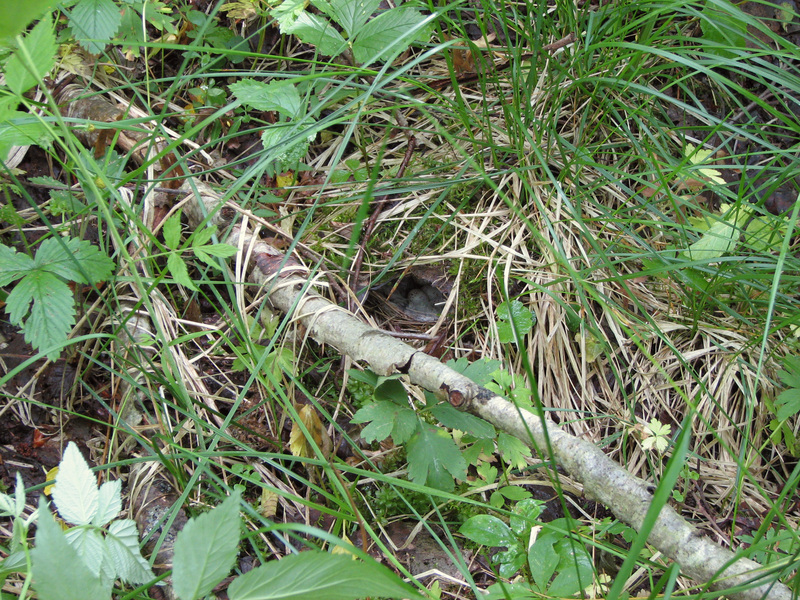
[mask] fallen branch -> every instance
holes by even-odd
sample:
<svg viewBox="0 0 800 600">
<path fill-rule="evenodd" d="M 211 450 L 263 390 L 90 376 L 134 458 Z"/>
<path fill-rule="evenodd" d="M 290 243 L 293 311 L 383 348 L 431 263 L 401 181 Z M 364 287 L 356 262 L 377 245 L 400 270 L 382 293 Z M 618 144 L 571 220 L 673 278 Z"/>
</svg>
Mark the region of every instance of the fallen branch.
<svg viewBox="0 0 800 600">
<path fill-rule="evenodd" d="M 226 242 L 245 250 L 243 256 L 250 256 L 250 280 L 266 289 L 271 304 L 303 324 L 312 338 L 323 344 L 330 344 L 353 359 L 367 363 L 374 372 L 384 375 L 400 372 L 408 375 L 411 382 L 447 399 L 452 405 L 480 417 L 536 448 L 545 448 L 549 437 L 555 462 L 583 485 L 586 495 L 604 504 L 622 521 L 640 531 L 652 499 L 651 486 L 615 463 L 593 444 L 566 433 L 547 417 L 543 420 L 480 386 L 428 355 L 391 336 L 364 323 L 349 312 L 323 298 L 309 284 L 307 271 L 299 262 L 253 236 L 240 225 L 233 225 Z M 756 562 L 743 558 L 715 544 L 668 506 L 663 506 L 648 538 L 649 543 L 680 565 L 683 574 L 716 590 L 753 586 L 726 595 L 736 600 L 789 600 L 793 593 L 782 583 L 754 584 L 764 574 L 764 568 Z M 234 210 L 221 207 L 222 198 L 207 185 L 196 180 L 187 180 L 181 188 L 192 199 L 195 188 L 201 197 L 187 203 L 185 213 L 195 228 L 211 213 L 211 222 L 221 228 L 229 227 Z"/>
<path fill-rule="evenodd" d="M 271 303 L 303 324 L 311 337 L 369 365 L 378 374 L 405 373 L 413 383 L 447 398 L 452 405 L 476 415 L 534 447 L 545 448 L 549 437 L 554 460 L 583 485 L 586 494 L 609 508 L 622 521 L 639 530 L 652 501 L 649 484 L 629 473 L 606 456 L 594 445 L 566 433 L 546 417 L 542 420 L 532 413 L 523 411 L 426 354 L 385 333 L 366 325 L 352 314 L 322 298 L 309 284 L 307 271 L 298 261 L 253 236 L 241 226 L 233 225 L 225 241 L 242 249 L 241 256 L 249 256 L 249 278 L 265 288 Z M 727 593 L 733 600 L 789 600 L 793 593 L 782 583 L 755 584 L 765 573 L 764 567 L 718 546 L 689 524 L 669 506 L 663 506 L 647 540 L 666 556 L 679 564 L 683 574 L 716 590 L 752 585 L 750 589 Z M 185 213 L 196 228 L 210 213 L 212 223 L 223 229 L 229 227 L 236 214 L 235 207 L 224 207 L 222 197 L 199 180 L 187 176 L 179 190 L 187 197 L 196 201 L 187 203 Z M 138 142 L 123 144 L 137 163 L 145 162 L 145 153 L 135 151 Z M 121 113 L 117 106 L 117 112 L 109 111 L 109 122 Z M 97 145 L 97 140 L 86 140 L 91 145 Z"/>
</svg>

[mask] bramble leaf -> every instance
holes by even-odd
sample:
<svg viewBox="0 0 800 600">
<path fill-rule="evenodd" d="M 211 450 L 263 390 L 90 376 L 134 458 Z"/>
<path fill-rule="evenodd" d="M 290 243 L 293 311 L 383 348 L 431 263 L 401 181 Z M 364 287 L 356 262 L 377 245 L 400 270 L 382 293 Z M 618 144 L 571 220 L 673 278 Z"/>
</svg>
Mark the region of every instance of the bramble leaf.
<svg viewBox="0 0 800 600">
<path fill-rule="evenodd" d="M 103 482 L 99 489 L 98 500 L 98 508 L 97 512 L 92 520 L 92 524 L 96 526 L 101 527 L 111 522 L 122 510 L 121 493 L 121 480 Z"/>
<path fill-rule="evenodd" d="M 72 292 L 64 281 L 52 274 L 39 270 L 35 270 L 26 275 L 8 295 L 6 309 L 13 325 L 22 325 L 25 340 L 37 349 L 53 346 L 65 341 L 74 323 L 74 310 Z M 54 349 L 47 356 L 52 360 L 57 358 L 61 349 Z M 23 316 L 28 312 L 31 302 L 33 303 L 28 319 L 22 324 Z"/>
<path fill-rule="evenodd" d="M 75 443 L 70 442 L 64 452 L 55 481 L 55 487 L 52 495 L 59 513 L 66 522 L 76 525 L 85 525 L 91 523 L 98 511 L 99 505 L 99 491 L 97 486 L 96 479 Z"/>
<path fill-rule="evenodd" d="M 454 478 L 462 480 L 466 478 L 466 462 L 458 447 L 451 437 L 444 430 L 424 424 L 417 433 L 411 437 L 407 445 L 408 460 L 409 466 L 408 470 L 409 476 L 415 483 L 428 485 L 444 491 L 452 491 L 454 487 Z"/>
<path fill-rule="evenodd" d="M 25 30 L 28 24 L 47 10 L 56 5 L 55 0 L 29 0 L 26 2 L 0 2 L 0 44 L 7 45 L 13 37 Z"/>
<path fill-rule="evenodd" d="M 78 555 L 77 551 L 70 546 L 60 528 L 56 523 L 48 509 L 46 500 L 42 496 L 39 505 L 39 516 L 35 540 L 35 546 L 31 551 L 33 570 L 33 586 L 41 600 L 108 600 L 111 595 L 111 582 L 104 582 L 94 576 Z"/>
<path fill-rule="evenodd" d="M 155 577 L 148 563 L 141 554 L 139 543 L 139 536 L 135 521 L 128 519 L 114 521 L 110 524 L 105 540 L 107 555 L 113 566 L 116 576 L 128 583 L 135 584 L 144 584 Z"/>
</svg>

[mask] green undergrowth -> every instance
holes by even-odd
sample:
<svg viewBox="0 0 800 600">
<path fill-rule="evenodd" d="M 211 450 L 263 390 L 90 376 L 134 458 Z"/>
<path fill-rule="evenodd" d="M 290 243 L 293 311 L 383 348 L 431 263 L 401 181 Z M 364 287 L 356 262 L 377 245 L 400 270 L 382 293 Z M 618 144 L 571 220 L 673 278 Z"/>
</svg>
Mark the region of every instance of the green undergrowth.
<svg viewBox="0 0 800 600">
<path fill-rule="evenodd" d="M 0 8 L 4 84 L 0 88 L 0 295 L 3 336 L 23 338 L 0 381 L 5 417 L 45 432 L 61 448 L 73 479 L 47 500 L 43 479 L 9 481 L 0 506 L 14 533 L 0 540 L 6 595 L 58 598 L 51 574 L 91 581 L 81 597 L 149 598 L 164 580 L 154 561 L 170 523 L 187 510 L 191 519 L 176 548 L 171 576 L 178 598 L 204 597 L 231 572 L 231 598 L 440 596 L 444 593 L 481 598 L 671 596 L 680 586 L 677 572 L 635 531 L 594 509 L 558 471 L 545 447 L 536 455 L 521 441 L 411 385 L 401 376 L 383 377 L 342 361 L 334 346 L 317 346 L 295 322 L 272 312 L 260 289 L 243 280 L 242 257 L 223 227 L 191 227 L 173 187 L 191 172 L 243 211 L 235 224 L 261 219 L 263 236 L 286 251 L 296 251 L 338 303 L 362 244 L 367 250 L 361 273 L 380 283 L 419 260 L 441 264 L 459 287 L 454 336 L 444 330 L 443 361 L 521 407 L 550 416 L 658 486 L 658 499 L 702 522 L 698 500 L 734 517 L 723 533 L 734 550 L 774 567 L 769 576 L 795 586 L 797 455 L 798 259 L 796 245 L 800 82 L 790 33 L 800 17 L 781 4 L 766 23 L 728 2 L 619 1 L 590 6 L 485 0 L 471 4 L 409 1 L 388 9 L 373 1 L 145 3 L 81 0 L 56 7 Z M 464 586 L 414 578 L 384 535 L 393 526 L 406 533 L 415 527 L 454 563 Z M 161 528 L 147 532 L 148 554 L 128 529 L 115 547 L 129 558 L 112 568 L 119 511 L 139 512 L 145 488 L 157 480 L 170 490 Z M 62 108 L 111 91 L 145 114 L 65 117 Z M 28 381 L 63 364 L 76 374 L 55 404 Z M 69 420 L 88 422 L 91 434 L 78 441 L 106 479 L 100 488 L 70 441 Z M 363 239 L 367 220 L 383 197 L 389 206 L 414 209 L 380 222 L 369 240 Z M 142 162 L 114 145 L 119 137 L 143 133 L 151 154 Z M 495 578 L 475 580 L 462 555 L 464 545 L 485 557 Z M 63 103 L 54 80 L 69 67 L 83 92 Z M 309 579 L 317 588 L 276 592 L 270 586 Z M 15 146 L 30 146 L 26 161 L 11 165 Z M 349 585 L 334 593 L 335 570 L 347 572 Z M 399 171 L 412 138 L 416 145 L 401 177 Z M 236 554 L 260 566 L 245 574 Z M 68 522 L 65 533 L 50 516 L 56 511 Z M 59 555 L 70 560 L 49 572 Z"/>
</svg>

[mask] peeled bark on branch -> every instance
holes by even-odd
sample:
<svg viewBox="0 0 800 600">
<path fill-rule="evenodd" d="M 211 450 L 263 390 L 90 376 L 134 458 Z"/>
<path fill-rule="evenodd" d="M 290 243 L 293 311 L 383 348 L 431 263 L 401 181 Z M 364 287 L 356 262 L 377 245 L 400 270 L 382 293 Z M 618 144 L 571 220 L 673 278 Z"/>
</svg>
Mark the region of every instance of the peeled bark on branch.
<svg viewBox="0 0 800 600">
<path fill-rule="evenodd" d="M 547 448 L 547 437 L 553 450 L 553 459 L 575 479 L 581 482 L 587 495 L 607 506 L 622 521 L 640 530 L 652 499 L 649 484 L 616 464 L 593 444 L 566 433 L 547 417 L 543 420 L 480 386 L 428 355 L 391 336 L 364 323 L 352 314 L 322 297 L 309 284 L 307 271 L 295 260 L 254 237 L 240 226 L 233 225 L 226 241 L 245 250 L 244 256 L 251 256 L 249 278 L 264 288 L 272 305 L 304 324 L 311 337 L 320 343 L 332 345 L 342 353 L 369 365 L 374 372 L 384 375 L 400 372 L 408 375 L 410 381 L 448 400 L 452 405 L 482 418 L 536 449 Z M 751 585 L 750 589 L 728 593 L 729 597 L 738 600 L 788 600 L 793 596 L 788 587 L 778 582 L 755 585 L 765 575 L 763 566 L 749 559 L 741 558 L 711 541 L 668 506 L 664 506 L 648 538 L 649 543 L 680 565 L 683 574 L 716 590 Z M 185 212 L 194 226 L 198 226 L 207 214 L 212 214 L 212 222 L 223 227 L 230 223 L 231 212 L 220 206 L 221 198 L 210 187 L 196 180 L 187 180 L 180 189 L 193 196 L 193 187 L 200 193 L 200 198 L 188 203 Z"/>
</svg>

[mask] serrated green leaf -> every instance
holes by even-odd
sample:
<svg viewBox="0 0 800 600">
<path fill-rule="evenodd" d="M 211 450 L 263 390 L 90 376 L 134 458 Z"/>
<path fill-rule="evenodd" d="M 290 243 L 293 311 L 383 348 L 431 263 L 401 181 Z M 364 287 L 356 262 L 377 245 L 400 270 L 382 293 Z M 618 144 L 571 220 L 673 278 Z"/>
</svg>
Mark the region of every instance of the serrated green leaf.
<svg viewBox="0 0 800 600">
<path fill-rule="evenodd" d="M 479 544 L 492 547 L 498 546 L 509 547 L 513 546 L 517 540 L 510 528 L 505 523 L 495 516 L 489 515 L 477 515 L 470 518 L 461 525 L 458 532 L 472 541 Z"/>
<path fill-rule="evenodd" d="M 6 285 L 28 274 L 33 267 L 33 259 L 26 255 L 15 251 L 14 249 L 4 245 L 0 245 L 0 286 Z"/>
<path fill-rule="evenodd" d="M 76 525 L 85 525 L 91 523 L 98 511 L 99 503 L 99 491 L 96 483 L 96 479 L 75 443 L 70 442 L 64 452 L 55 481 L 55 485 L 52 496 L 59 513 L 66 522 Z"/>
<path fill-rule="evenodd" d="M 494 438 L 496 432 L 493 426 L 485 420 L 457 409 L 449 404 L 443 403 L 434 407 L 431 412 L 441 424 L 448 428 L 461 430 L 472 435 L 477 438 Z"/>
<path fill-rule="evenodd" d="M 40 600 L 108 600 L 111 595 L 112 582 L 105 583 L 93 575 L 78 555 L 75 549 L 70 546 L 60 528 L 55 522 L 47 507 L 46 500 L 42 497 L 39 504 L 39 516 L 35 540 L 35 546 L 31 551 L 33 578 L 33 587 L 36 591 Z"/>
<path fill-rule="evenodd" d="M 100 573 L 103 567 L 104 557 L 106 556 L 104 540 L 99 530 L 92 528 L 74 527 L 66 532 L 65 536 L 68 542 L 77 552 L 82 561 L 89 569 L 93 576 L 102 580 L 107 579 L 114 580 L 113 574 L 107 574 Z"/>
<path fill-rule="evenodd" d="M 418 423 L 418 419 L 414 411 L 408 407 L 404 407 L 390 401 L 377 401 L 358 410 L 354 415 L 351 422 L 356 424 L 370 422 L 370 424 L 362 430 L 361 435 L 364 440 L 370 443 L 374 441 L 381 441 L 392 435 L 395 444 L 404 444 L 416 430 Z"/>
<path fill-rule="evenodd" d="M 353 58 L 360 64 L 385 59 L 389 54 L 402 52 L 424 33 L 421 32 L 414 36 L 408 36 L 408 32 L 424 21 L 425 17 L 417 10 L 410 8 L 394 8 L 383 13 L 372 19 L 363 26 L 352 43 Z"/>
<path fill-rule="evenodd" d="M 319 53 L 326 56 L 339 56 L 347 47 L 347 42 L 331 23 L 323 17 L 306 12 L 302 12 L 291 26 L 287 28 L 287 32 L 294 35 L 304 43 L 315 46 Z"/>
<path fill-rule="evenodd" d="M 202 251 L 213 256 L 223 258 L 227 258 L 236 254 L 237 248 L 229 244 L 222 243 L 218 244 L 210 244 L 202 247 Z"/>
<path fill-rule="evenodd" d="M 421 598 L 414 590 L 386 568 L 373 561 L 365 562 L 354 560 L 349 556 L 337 555 L 316 551 L 307 551 L 265 564 L 252 570 L 233 581 L 228 589 L 229 600 L 355 600 L 366 597 L 407 598 L 416 600 Z"/>
<path fill-rule="evenodd" d="M 107 554 L 113 566 L 117 577 L 130 584 L 142 584 L 146 583 L 155 577 L 147 561 L 142 557 L 139 545 L 139 536 L 135 521 L 128 519 L 111 522 L 105 540 Z"/>
<path fill-rule="evenodd" d="M 424 424 L 407 443 L 408 467 L 409 476 L 415 483 L 428 485 L 444 491 L 452 491 L 454 487 L 454 478 L 462 480 L 466 478 L 466 463 L 458 447 L 450 436 L 445 431 Z"/>
<path fill-rule="evenodd" d="M 177 252 L 173 252 L 168 255 L 167 262 L 168 269 L 176 282 L 192 290 L 197 291 L 197 288 L 195 284 L 188 275 L 188 268 L 185 262 Z"/>
<path fill-rule="evenodd" d="M 24 31 L 28 24 L 53 7 L 58 3 L 53 0 L 30 0 L 26 2 L 16 2 L 8 1 L 0 2 L 0 45 L 8 45 L 14 36 Z"/>
<path fill-rule="evenodd" d="M 497 442 L 498 452 L 505 462 L 514 468 L 519 469 L 525 468 L 527 465 L 525 458 L 531 456 L 531 451 L 520 439 L 503 432 L 499 432 Z"/>
<path fill-rule="evenodd" d="M 120 9 L 114 4 L 113 0 L 81 0 L 72 10 L 69 23 L 80 45 L 92 54 L 99 54 L 111 40 L 119 29 L 122 20 Z"/>
<path fill-rule="evenodd" d="M 179 534 L 174 546 L 173 573 L 173 586 L 176 596 L 182 600 L 194 600 L 208 594 L 230 571 L 234 565 L 240 533 L 239 503 L 240 491 L 236 491 L 221 504 L 209 512 L 191 519 Z"/>
<path fill-rule="evenodd" d="M 98 499 L 98 509 L 92 521 L 93 525 L 101 527 L 112 521 L 122 511 L 121 490 L 121 481 L 119 480 L 104 482 L 99 488 Z"/>
<path fill-rule="evenodd" d="M 295 124 L 288 125 L 273 125 L 264 130 L 261 135 L 262 144 L 267 153 L 267 162 L 275 162 L 279 171 L 295 168 L 298 162 L 302 160 L 308 154 L 309 143 L 314 136 L 305 137 Z"/>
<path fill-rule="evenodd" d="M 367 21 L 378 9 L 380 5 L 380 0 L 330 0 L 327 13 L 345 30 L 347 37 L 351 39 L 361 31 Z"/>
<path fill-rule="evenodd" d="M 191 237 L 191 244 L 193 248 L 196 247 L 202 246 L 208 243 L 215 234 L 217 230 L 216 226 L 209 226 L 195 231 Z"/>
<path fill-rule="evenodd" d="M 42 79 L 53 67 L 57 48 L 52 21 L 49 15 L 38 23 L 22 41 L 19 47 L 5 65 L 5 79 L 10 90 L 19 96 L 39 83 Z"/>
<path fill-rule="evenodd" d="M 181 212 L 178 211 L 172 215 L 163 223 L 162 230 L 165 242 L 169 248 L 176 250 L 180 247 L 181 229 Z"/>
<path fill-rule="evenodd" d="M 294 119 L 301 115 L 304 107 L 299 93 L 293 82 L 289 80 L 275 81 L 267 83 L 250 79 L 244 79 L 229 86 L 230 90 L 242 103 L 257 110 L 266 111 L 275 111 L 289 119 Z"/>
<path fill-rule="evenodd" d="M 800 413 L 800 389 L 794 388 L 783 391 L 776 397 L 776 404 L 778 408 L 776 415 L 778 419 L 782 421 Z"/>
<path fill-rule="evenodd" d="M 113 271 L 114 262 L 99 249 L 87 241 L 76 238 L 49 238 L 42 242 L 34 257 L 34 267 L 50 272 L 69 281 L 88 284 L 95 283 L 107 279 Z"/>
<path fill-rule="evenodd" d="M 782 383 L 787 387 L 800 388 L 800 357 L 796 356 L 788 356 L 784 359 L 783 370 L 779 371 L 778 375 Z"/>
<path fill-rule="evenodd" d="M 502 343 L 509 343 L 521 338 L 532 330 L 534 320 L 532 312 L 517 300 L 502 302 L 497 308 L 497 316 L 500 320 L 497 325 L 499 341 Z"/>
<path fill-rule="evenodd" d="M 295 22 L 297 18 L 305 9 L 309 0 L 285 0 L 281 4 L 270 11 L 271 16 L 275 19 L 279 26 L 280 33 L 287 34 Z"/>
<path fill-rule="evenodd" d="M 74 312 L 72 292 L 64 281 L 52 274 L 41 270 L 34 270 L 18 282 L 6 299 L 6 309 L 13 324 L 17 325 L 21 324 L 25 335 L 25 340 L 37 349 L 60 345 L 66 342 L 67 336 L 74 322 Z M 48 353 L 48 358 L 56 359 L 61 351 L 56 349 Z M 24 323 L 22 322 L 32 302 L 33 306 L 30 310 L 30 315 Z"/>
</svg>

